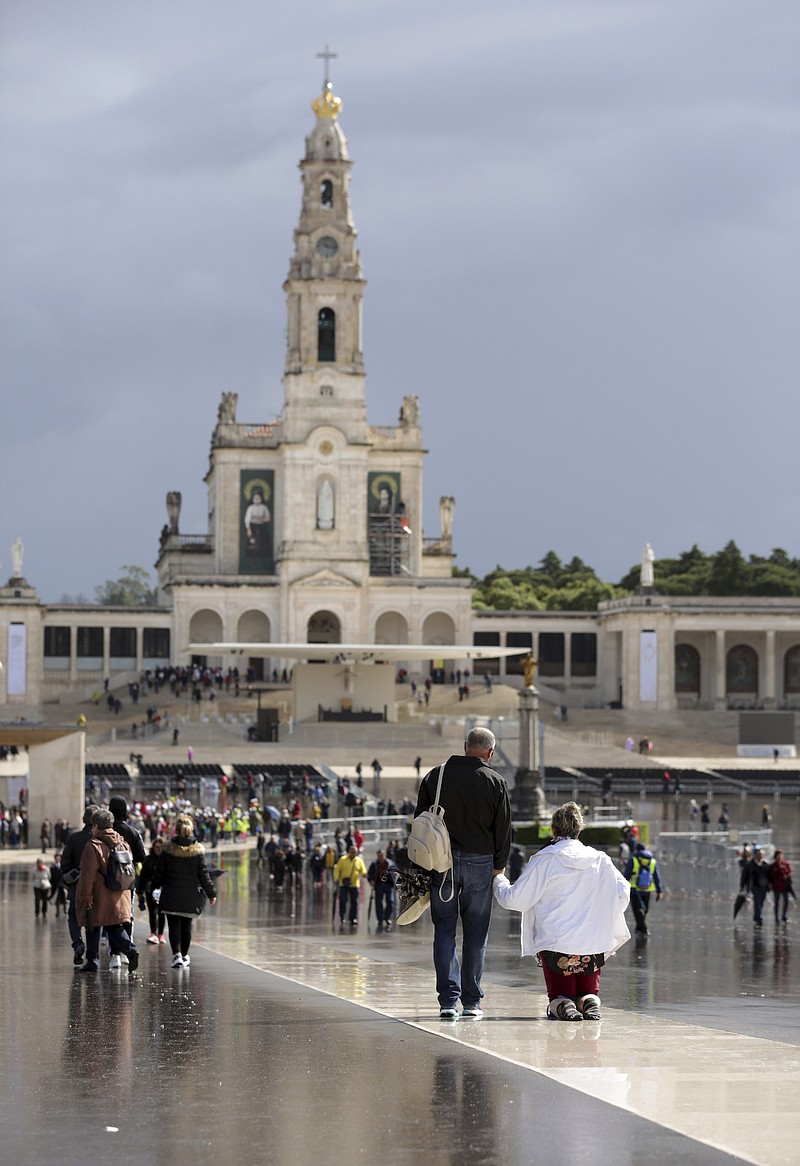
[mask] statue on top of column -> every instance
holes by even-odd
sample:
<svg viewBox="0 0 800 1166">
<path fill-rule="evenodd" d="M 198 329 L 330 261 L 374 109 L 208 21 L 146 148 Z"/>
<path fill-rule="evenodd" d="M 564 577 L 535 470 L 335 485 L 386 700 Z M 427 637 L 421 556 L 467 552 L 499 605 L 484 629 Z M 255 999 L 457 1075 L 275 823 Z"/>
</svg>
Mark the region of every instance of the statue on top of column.
<svg viewBox="0 0 800 1166">
<path fill-rule="evenodd" d="M 530 651 L 528 654 L 522 657 L 521 662 L 523 666 L 525 687 L 530 687 L 534 684 L 535 672 L 538 661 Z"/>
<path fill-rule="evenodd" d="M 640 575 L 640 584 L 643 589 L 652 589 L 654 585 L 654 567 L 655 555 L 651 544 L 647 543 L 642 553 Z"/>
</svg>

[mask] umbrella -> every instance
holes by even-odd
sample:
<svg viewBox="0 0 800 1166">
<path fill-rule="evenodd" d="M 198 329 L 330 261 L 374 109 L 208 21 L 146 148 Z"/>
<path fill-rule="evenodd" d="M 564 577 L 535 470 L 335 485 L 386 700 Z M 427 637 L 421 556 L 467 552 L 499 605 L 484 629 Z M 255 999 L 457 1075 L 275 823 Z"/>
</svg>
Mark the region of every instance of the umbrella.
<svg viewBox="0 0 800 1166">
<path fill-rule="evenodd" d="M 270 817 L 274 820 L 280 820 L 281 816 L 280 811 L 276 807 L 267 805 L 265 808 Z"/>
<path fill-rule="evenodd" d="M 747 894 L 740 893 L 736 897 L 734 905 L 733 914 L 734 920 L 747 901 Z"/>
</svg>

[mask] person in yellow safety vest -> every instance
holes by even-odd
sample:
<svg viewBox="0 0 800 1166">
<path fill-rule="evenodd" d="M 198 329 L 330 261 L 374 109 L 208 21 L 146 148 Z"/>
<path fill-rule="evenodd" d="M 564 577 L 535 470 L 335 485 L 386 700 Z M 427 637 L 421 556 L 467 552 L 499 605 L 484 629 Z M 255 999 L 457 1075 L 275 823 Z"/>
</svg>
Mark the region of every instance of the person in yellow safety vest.
<svg viewBox="0 0 800 1166">
<path fill-rule="evenodd" d="M 337 862 L 337 854 L 335 848 L 329 844 L 325 850 L 324 859 L 324 867 L 326 876 L 326 880 L 329 884 L 332 881 L 334 869 Z"/>
<path fill-rule="evenodd" d="M 645 936 L 649 934 L 646 924 L 646 918 L 653 892 L 655 892 L 656 900 L 660 900 L 662 888 L 656 862 L 651 852 L 641 842 L 636 844 L 636 849 L 629 858 L 623 873 L 624 877 L 629 881 L 631 888 L 630 902 L 636 922 L 635 931 L 637 935 Z"/>
<path fill-rule="evenodd" d="M 346 854 L 341 856 L 336 864 L 334 871 L 334 883 L 338 887 L 340 924 L 344 924 L 345 911 L 349 902 L 349 922 L 352 927 L 357 926 L 358 916 L 358 903 L 360 883 L 360 878 L 367 876 L 367 869 L 355 846 L 351 846 Z"/>
</svg>

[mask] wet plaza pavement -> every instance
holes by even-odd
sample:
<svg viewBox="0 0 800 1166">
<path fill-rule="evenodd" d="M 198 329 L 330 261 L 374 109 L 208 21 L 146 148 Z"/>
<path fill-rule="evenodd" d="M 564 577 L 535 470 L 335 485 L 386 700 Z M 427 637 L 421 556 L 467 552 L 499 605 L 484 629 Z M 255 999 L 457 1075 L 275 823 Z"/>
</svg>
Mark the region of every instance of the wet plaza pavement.
<svg viewBox="0 0 800 1166">
<path fill-rule="evenodd" d="M 519 916 L 496 909 L 486 964 L 484 1021 L 439 1022 L 431 967 L 429 918 L 387 934 L 376 932 L 366 890 L 356 932 L 332 926 L 329 890 L 275 891 L 249 852 L 224 854 L 218 902 L 196 926 L 191 969 L 173 971 L 168 948 L 149 947 L 137 912 L 141 964 L 136 978 L 105 970 L 92 977 L 74 973 L 65 919 L 34 920 L 31 862 L 0 864 L 0 1050 L 2 1054 L 2 1160 L 11 1163 L 77 1162 L 100 1155 L 117 1163 L 215 1162 L 314 1163 L 335 1158 L 366 1163 L 552 1163 L 665 1162 L 795 1164 L 800 1158 L 800 973 L 800 915 L 794 910 L 786 927 L 774 924 L 770 910 L 759 932 L 745 911 L 733 926 L 731 895 L 723 888 L 702 894 L 683 888 L 682 871 L 663 869 L 672 892 L 651 908 L 651 937 L 627 944 L 603 971 L 603 1022 L 572 1025 L 547 1022 L 540 971 L 518 957 Z"/>
</svg>

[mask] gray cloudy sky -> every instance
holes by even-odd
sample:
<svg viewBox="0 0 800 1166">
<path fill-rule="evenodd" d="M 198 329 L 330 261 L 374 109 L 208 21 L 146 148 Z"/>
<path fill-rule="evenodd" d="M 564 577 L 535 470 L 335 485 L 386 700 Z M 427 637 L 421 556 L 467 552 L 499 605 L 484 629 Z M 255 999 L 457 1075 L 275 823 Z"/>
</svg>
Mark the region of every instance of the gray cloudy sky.
<svg viewBox="0 0 800 1166">
<path fill-rule="evenodd" d="M 299 162 L 323 74 L 315 55 L 328 41 L 339 56 L 331 70 L 355 167 L 351 194 L 366 277 L 365 345 L 370 422 L 395 424 L 403 394 L 419 393 L 427 445 L 425 533 L 438 534 L 438 495 L 454 493 L 457 560 L 477 572 L 538 562 L 548 549 L 580 555 L 610 581 L 623 576 L 648 540 L 662 557 L 698 544 L 712 552 L 733 537 L 747 554 L 780 546 L 800 556 L 798 296 L 800 10 L 795 0 L 414 0 L 399 5 L 368 0 L 137 0 L 0 0 L 0 192 L 2 435 L 0 470 L 0 577 L 7 578 L 14 535 L 25 541 L 24 572 L 45 600 L 85 594 L 129 563 L 153 567 L 167 489 L 183 491 L 182 531 L 205 531 L 207 450 L 222 390 L 239 392 L 239 421 L 266 421 L 281 409 L 285 322 L 283 290 L 300 205 Z"/>
</svg>

